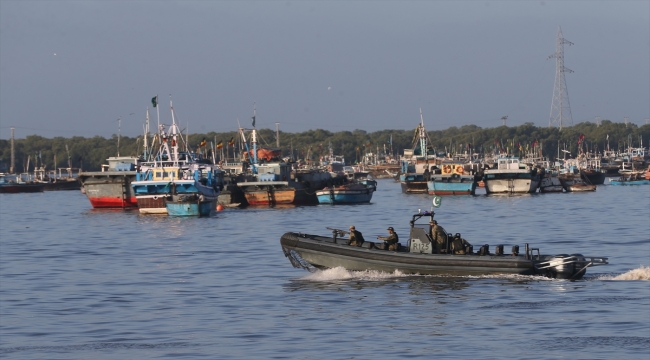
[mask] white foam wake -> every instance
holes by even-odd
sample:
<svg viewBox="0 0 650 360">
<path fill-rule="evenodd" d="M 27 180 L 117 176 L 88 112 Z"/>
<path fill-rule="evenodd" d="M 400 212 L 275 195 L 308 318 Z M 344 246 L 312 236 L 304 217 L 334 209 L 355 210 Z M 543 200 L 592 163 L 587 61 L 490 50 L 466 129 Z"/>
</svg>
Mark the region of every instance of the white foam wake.
<svg viewBox="0 0 650 360">
<path fill-rule="evenodd" d="M 321 282 L 344 280 L 361 280 L 372 281 L 404 277 L 409 276 L 397 271 L 393 273 L 388 273 L 374 270 L 358 271 L 351 271 L 347 270 L 342 267 L 337 267 L 332 269 L 320 270 L 301 278 L 301 280 L 305 280 Z"/>
<path fill-rule="evenodd" d="M 640 266 L 639 268 L 631 270 L 622 274 L 618 275 L 605 275 L 598 278 L 600 280 L 650 280 L 650 266 Z"/>
</svg>

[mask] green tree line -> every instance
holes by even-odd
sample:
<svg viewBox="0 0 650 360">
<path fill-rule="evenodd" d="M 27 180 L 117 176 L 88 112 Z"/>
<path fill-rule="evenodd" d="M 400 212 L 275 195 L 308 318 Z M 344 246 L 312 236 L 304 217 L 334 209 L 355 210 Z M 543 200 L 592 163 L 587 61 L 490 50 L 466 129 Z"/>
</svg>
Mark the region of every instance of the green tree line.
<svg viewBox="0 0 650 360">
<path fill-rule="evenodd" d="M 524 149 L 534 143 L 541 145 L 543 155 L 552 158 L 557 157 L 558 147 L 576 156 L 578 149 L 578 139 L 583 134 L 587 150 L 601 152 L 609 145 L 612 150 L 623 150 L 629 146 L 638 147 L 642 144 L 647 147 L 650 136 L 650 125 L 624 124 L 603 120 L 599 126 L 593 123 L 585 122 L 561 129 L 545 127 L 537 127 L 530 123 L 514 127 L 503 126 L 485 129 L 473 124 L 428 132 L 432 147 L 439 153 L 463 153 L 469 150 L 480 153 L 489 153 L 501 148 L 510 150 L 517 156 L 519 147 Z M 15 139 L 14 144 L 16 173 L 24 171 L 29 156 L 31 169 L 36 162 L 48 169 L 68 167 L 68 154 L 65 149 L 68 145 L 72 167 L 90 171 L 99 170 L 109 156 L 137 156 L 143 153 L 143 137 L 120 137 L 118 150 L 118 135 L 107 138 L 97 136 L 90 138 L 79 137 L 65 138 L 61 137 L 47 138 L 37 135 L 30 135 L 23 139 Z M 403 149 L 413 147 L 416 136 L 415 125 L 413 130 L 383 130 L 369 133 L 363 130 L 333 132 L 321 129 L 311 130 L 299 133 L 279 132 L 280 147 L 284 156 L 290 156 L 293 150 L 293 157 L 317 159 L 328 154 L 330 143 L 335 155 L 345 155 L 347 163 L 356 163 L 367 152 L 391 153 L 397 156 L 403 154 Z M 204 149 L 210 149 L 220 143 L 228 150 L 231 157 L 233 148 L 227 146 L 232 138 L 239 144 L 241 136 L 235 132 L 217 133 L 212 132 L 204 134 L 189 134 L 189 146 L 194 152 L 204 138 L 208 144 Z M 276 132 L 270 129 L 259 129 L 258 146 L 276 148 Z M 7 171 L 10 164 L 10 140 L 0 140 L 0 171 Z M 218 154 L 223 150 L 215 150 Z"/>
</svg>

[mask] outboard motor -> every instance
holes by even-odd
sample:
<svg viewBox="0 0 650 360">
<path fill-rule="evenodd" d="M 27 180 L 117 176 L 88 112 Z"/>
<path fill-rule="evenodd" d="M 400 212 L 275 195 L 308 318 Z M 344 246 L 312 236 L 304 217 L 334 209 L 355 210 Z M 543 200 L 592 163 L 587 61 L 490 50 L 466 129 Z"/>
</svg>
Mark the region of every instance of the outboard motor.
<svg viewBox="0 0 650 360">
<path fill-rule="evenodd" d="M 495 250 L 495 255 L 499 256 L 503 256 L 503 245 L 496 245 Z"/>
</svg>

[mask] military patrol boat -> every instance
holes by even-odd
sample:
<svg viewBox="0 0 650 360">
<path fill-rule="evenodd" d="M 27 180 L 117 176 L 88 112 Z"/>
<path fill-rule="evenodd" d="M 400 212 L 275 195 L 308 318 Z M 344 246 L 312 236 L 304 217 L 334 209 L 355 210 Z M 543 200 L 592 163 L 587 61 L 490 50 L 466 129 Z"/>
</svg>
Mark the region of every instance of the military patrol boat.
<svg viewBox="0 0 650 360">
<path fill-rule="evenodd" d="M 386 272 L 400 271 L 407 274 L 462 275 L 515 274 L 526 275 L 537 275 L 561 279 L 577 280 L 583 277 L 588 267 L 592 266 L 608 264 L 607 258 L 586 256 L 579 254 L 540 255 L 540 250 L 525 244 L 524 252 L 520 254 L 518 245 L 512 246 L 512 254 L 504 254 L 502 245 L 496 245 L 494 253 L 490 252 L 489 245 L 482 245 L 478 252 L 474 252 L 472 245 L 466 245 L 462 255 L 454 253 L 459 251 L 452 251 L 453 236 L 443 231 L 447 238 L 446 246 L 438 253 L 434 253 L 435 244 L 429 235 L 429 223 L 415 224 L 419 220 L 425 218 L 433 220 L 434 211 L 414 214 L 410 223 L 410 235 L 406 246 L 400 246 L 397 251 L 384 250 L 385 243 L 364 242 L 360 247 L 347 245 L 348 239 L 343 237 L 348 232 L 332 228 L 332 237 L 291 232 L 285 233 L 280 240 L 283 251 L 294 267 L 312 270 L 340 267 L 355 271 L 374 270 Z"/>
</svg>

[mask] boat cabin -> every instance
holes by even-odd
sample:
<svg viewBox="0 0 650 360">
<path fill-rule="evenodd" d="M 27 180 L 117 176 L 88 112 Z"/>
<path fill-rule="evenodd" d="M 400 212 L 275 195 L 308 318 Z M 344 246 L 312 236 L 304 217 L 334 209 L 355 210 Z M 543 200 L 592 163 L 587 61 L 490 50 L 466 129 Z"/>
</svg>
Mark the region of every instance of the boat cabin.
<svg viewBox="0 0 650 360">
<path fill-rule="evenodd" d="M 259 164 L 257 167 L 257 172 L 259 181 L 287 181 L 291 178 L 291 174 L 292 168 L 291 164 L 285 163 L 266 163 L 264 164 Z"/>
<path fill-rule="evenodd" d="M 521 161 L 517 158 L 513 158 L 510 157 L 506 158 L 499 158 L 497 164 L 497 169 L 502 170 L 512 170 L 525 169 L 526 165 L 519 162 Z"/>
</svg>

